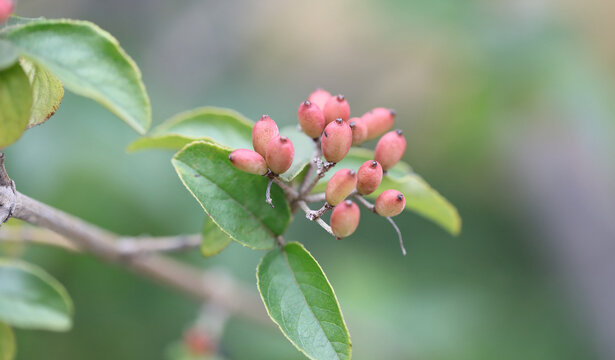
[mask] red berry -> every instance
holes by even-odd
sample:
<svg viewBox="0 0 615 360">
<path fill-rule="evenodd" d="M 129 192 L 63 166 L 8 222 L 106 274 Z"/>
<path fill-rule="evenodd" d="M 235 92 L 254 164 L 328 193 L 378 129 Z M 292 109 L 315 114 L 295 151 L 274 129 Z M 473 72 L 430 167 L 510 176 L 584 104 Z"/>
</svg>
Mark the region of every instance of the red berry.
<svg viewBox="0 0 615 360">
<path fill-rule="evenodd" d="M 333 97 L 330 97 L 326 104 L 323 110 L 326 122 L 328 124 L 334 121 L 339 118 L 343 119 L 345 121 L 349 120 L 350 113 L 350 109 L 348 103 L 343 95 L 340 94 Z"/>
<path fill-rule="evenodd" d="M 357 177 L 355 172 L 349 169 L 341 169 L 334 174 L 327 184 L 325 191 L 325 198 L 328 204 L 335 206 L 344 200 L 355 188 L 357 181 Z"/>
<path fill-rule="evenodd" d="M 252 133 L 252 139 L 254 150 L 260 154 L 261 156 L 266 157 L 267 146 L 272 139 L 279 135 L 278 127 L 274 120 L 267 115 L 263 115 L 256 123 L 253 128 Z"/>
<path fill-rule="evenodd" d="M 13 0 L 0 0 L 0 23 L 2 23 L 6 21 L 10 17 L 14 10 L 15 5 Z"/>
<path fill-rule="evenodd" d="M 254 151 L 247 149 L 236 149 L 229 155 L 229 159 L 232 165 L 239 170 L 249 173 L 257 175 L 263 175 L 267 172 L 268 168 L 264 158 L 258 153 Z"/>
<path fill-rule="evenodd" d="M 385 191 L 376 198 L 375 205 L 375 212 L 380 215 L 386 217 L 392 217 L 400 214 L 404 210 L 405 206 L 405 198 L 403 194 L 399 191 L 390 189 Z"/>
<path fill-rule="evenodd" d="M 385 171 L 393 167 L 402 157 L 406 148 L 406 141 L 401 130 L 396 130 L 386 133 L 378 142 L 375 151 L 375 160 L 379 162 Z"/>
<path fill-rule="evenodd" d="M 356 117 L 349 119 L 349 125 L 352 130 L 352 145 L 354 146 L 359 145 L 364 142 L 367 137 L 367 127 L 364 121 L 361 118 Z"/>
<path fill-rule="evenodd" d="M 358 206 L 350 200 L 346 200 L 335 207 L 331 215 L 330 221 L 331 229 L 335 236 L 339 239 L 349 236 L 354 233 L 359 224 L 360 216 L 360 211 Z"/>
<path fill-rule="evenodd" d="M 330 162 L 339 162 L 346 156 L 349 151 L 352 144 L 352 131 L 348 123 L 344 121 L 340 118 L 326 126 L 321 139 L 321 149 L 326 160 Z"/>
<path fill-rule="evenodd" d="M 311 93 L 308 97 L 308 101 L 309 101 L 317 106 L 322 110 L 324 110 L 325 105 L 327 101 L 331 98 L 331 94 L 327 91 L 322 89 L 316 89 L 315 91 Z"/>
<path fill-rule="evenodd" d="M 311 138 L 318 138 L 322 133 L 324 129 L 325 125 L 325 121 L 324 117 L 323 112 L 320 108 L 312 103 L 308 100 L 304 101 L 306 102 L 301 103 L 298 109 L 297 115 L 299 123 L 304 133 Z"/>
<path fill-rule="evenodd" d="M 370 160 L 363 163 L 359 169 L 357 173 L 357 190 L 359 194 L 365 195 L 370 194 L 376 190 L 380 184 L 382 180 L 383 175 L 383 171 L 381 166 L 378 162 L 373 160 Z"/>
<path fill-rule="evenodd" d="M 267 164 L 272 172 L 276 174 L 281 174 L 287 171 L 290 167 L 293 161 L 294 155 L 294 148 L 292 142 L 285 136 L 277 136 L 269 142 L 268 147 L 267 145 L 266 160 Z"/>
<path fill-rule="evenodd" d="M 375 108 L 368 112 L 363 115 L 362 118 L 366 124 L 367 128 L 367 136 L 366 140 L 374 139 L 380 136 L 393 127 L 395 120 L 396 115 L 394 110 L 380 107 L 381 108 Z"/>
</svg>

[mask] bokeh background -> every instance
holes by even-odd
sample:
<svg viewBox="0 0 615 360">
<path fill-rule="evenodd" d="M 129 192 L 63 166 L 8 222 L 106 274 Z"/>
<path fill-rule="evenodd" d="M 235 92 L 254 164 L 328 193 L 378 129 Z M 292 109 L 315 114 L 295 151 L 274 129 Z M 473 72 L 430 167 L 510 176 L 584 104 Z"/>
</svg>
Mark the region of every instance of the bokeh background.
<svg viewBox="0 0 615 360">
<path fill-rule="evenodd" d="M 336 291 L 352 334 L 354 359 L 537 359 L 615 359 L 615 100 L 614 2 L 595 0 L 430 0 L 312 1 L 19 0 L 17 14 L 24 16 L 64 17 L 91 20 L 115 35 L 141 68 L 153 103 L 154 125 L 181 111 L 206 104 L 236 109 L 254 120 L 266 112 L 283 125 L 294 123 L 297 105 L 317 86 L 345 94 L 356 116 L 376 106 L 394 107 L 409 142 L 405 160 L 433 186 L 458 207 L 464 223 L 461 236 L 453 238 L 433 224 L 409 212 L 398 218 L 410 254 L 402 258 L 392 229 L 379 218 L 364 216 L 357 234 L 338 243 L 300 217 L 294 221 L 286 238 L 303 242 L 323 266 Z M 24 193 L 119 233 L 161 235 L 198 232 L 205 215 L 181 184 L 170 165 L 170 152 L 156 151 L 127 154 L 124 147 L 138 135 L 94 102 L 68 94 L 56 115 L 44 125 L 32 129 L 6 151 L 9 172 Z M 39 264 L 66 285 L 76 304 L 75 326 L 68 334 L 17 330 L 19 359 L 165 359 L 170 346 L 199 315 L 200 303 L 87 256 L 77 256 L 48 248 L 29 247 L 18 254 Z M 268 328 L 234 317 L 225 327 L 222 345 L 228 359 L 302 359 L 275 327 Z M 254 271 L 262 253 L 233 244 L 219 256 L 206 260 L 195 254 L 187 260 L 204 267 L 222 267 L 256 289 Z"/>
</svg>

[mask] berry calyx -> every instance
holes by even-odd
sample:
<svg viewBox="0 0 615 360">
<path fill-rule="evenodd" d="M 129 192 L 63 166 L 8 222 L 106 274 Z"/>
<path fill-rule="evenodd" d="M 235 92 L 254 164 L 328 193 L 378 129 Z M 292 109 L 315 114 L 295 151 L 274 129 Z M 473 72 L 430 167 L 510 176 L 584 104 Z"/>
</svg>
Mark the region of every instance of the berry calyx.
<svg viewBox="0 0 615 360">
<path fill-rule="evenodd" d="M 287 171 L 290 167 L 293 161 L 294 155 L 294 147 L 291 141 L 285 136 L 277 136 L 268 143 L 265 160 L 270 170 L 275 174 L 281 174 Z"/>
<path fill-rule="evenodd" d="M 0 0 L 0 23 L 4 23 L 10 17 L 14 10 L 15 4 L 13 0 Z"/>
<path fill-rule="evenodd" d="M 331 98 L 331 94 L 328 91 L 318 88 L 308 96 L 308 101 L 309 101 L 317 106 L 322 110 L 324 110 L 325 105 L 330 98 Z"/>
<path fill-rule="evenodd" d="M 348 195 L 350 195 L 355 188 L 357 181 L 357 177 L 355 172 L 349 169 L 341 169 L 334 174 L 327 184 L 325 191 L 325 198 L 328 204 L 335 206 L 345 200 Z"/>
<path fill-rule="evenodd" d="M 267 173 L 268 167 L 264 158 L 258 153 L 254 151 L 247 149 L 239 149 L 232 151 L 228 158 L 232 165 L 239 170 L 249 173 L 257 175 L 264 175 Z"/>
<path fill-rule="evenodd" d="M 381 166 L 376 160 L 370 160 L 363 163 L 357 172 L 357 183 L 356 187 L 359 194 L 366 195 L 370 194 L 376 190 L 380 184 L 382 180 L 383 175 L 383 171 Z"/>
<path fill-rule="evenodd" d="M 385 217 L 393 217 L 398 215 L 404 210 L 406 201 L 404 195 L 400 192 L 396 190 L 389 189 L 380 194 L 377 198 L 374 205 L 374 211 L 378 214 Z"/>
<path fill-rule="evenodd" d="M 406 148 L 406 141 L 401 130 L 395 130 L 387 133 L 378 141 L 375 151 L 375 160 L 379 162 L 385 171 L 391 168 L 401 160 Z"/>
<path fill-rule="evenodd" d="M 348 121 L 350 114 L 350 109 L 348 103 L 343 95 L 340 94 L 329 98 L 324 107 L 323 111 L 327 125 L 332 122 L 339 118 L 340 118 L 344 121 Z"/>
<path fill-rule="evenodd" d="M 272 139 L 279 135 L 278 127 L 274 120 L 267 115 L 263 115 L 255 124 L 252 130 L 252 139 L 254 150 L 260 154 L 261 156 L 266 157 L 267 146 Z"/>
<path fill-rule="evenodd" d="M 304 101 L 306 102 L 301 103 L 298 109 L 297 114 L 298 121 L 304 133 L 311 138 L 318 138 L 322 133 L 325 127 L 325 120 L 323 112 L 320 108 L 308 100 Z"/>
<path fill-rule="evenodd" d="M 395 120 L 396 114 L 394 110 L 381 107 L 375 108 L 368 112 L 363 115 L 362 117 L 367 127 L 367 132 L 368 132 L 366 140 L 374 139 L 380 136 L 386 132 L 393 127 Z"/>
<path fill-rule="evenodd" d="M 354 146 L 359 145 L 366 140 L 368 131 L 365 122 L 361 118 L 355 117 L 350 119 L 349 120 L 349 125 L 351 128 L 353 137 L 352 140 L 352 145 Z"/>
<path fill-rule="evenodd" d="M 331 229 L 335 236 L 339 239 L 347 237 L 354 233 L 360 221 L 360 211 L 358 206 L 350 200 L 346 200 L 335 207 L 331 215 L 330 222 Z"/>
<path fill-rule="evenodd" d="M 321 147 L 323 155 L 327 161 L 336 163 L 342 160 L 348 153 L 352 144 L 352 131 L 348 123 L 339 118 L 325 126 L 321 140 Z"/>
</svg>

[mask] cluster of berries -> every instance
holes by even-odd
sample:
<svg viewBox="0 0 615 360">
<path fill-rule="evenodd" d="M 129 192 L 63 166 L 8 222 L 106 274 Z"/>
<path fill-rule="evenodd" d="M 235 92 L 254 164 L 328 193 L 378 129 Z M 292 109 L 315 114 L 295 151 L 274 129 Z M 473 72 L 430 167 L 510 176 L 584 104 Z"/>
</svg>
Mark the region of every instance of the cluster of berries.
<svg viewBox="0 0 615 360">
<path fill-rule="evenodd" d="M 325 171 L 345 158 L 351 147 L 382 136 L 376 145 L 374 159 L 365 162 L 356 172 L 349 169 L 342 169 L 336 172 L 327 184 L 325 192 L 325 209 L 333 208 L 330 224 L 331 230 L 337 238 L 347 237 L 355 231 L 358 225 L 360 213 L 357 205 L 347 198 L 353 194 L 358 196 L 370 194 L 377 190 L 386 171 L 399 162 L 405 152 L 406 142 L 401 130 L 388 131 L 393 127 L 396 113 L 392 110 L 380 107 L 371 110 L 360 117 L 350 117 L 350 106 L 343 95 L 333 96 L 325 90 L 318 89 L 309 95 L 308 99 L 300 104 L 297 113 L 298 122 L 303 132 L 319 146 L 326 163 L 321 163 L 320 157 L 315 161 L 324 165 L 317 174 L 317 178 L 323 177 Z M 293 162 L 294 148 L 292 142 L 286 137 L 280 135 L 277 124 L 268 115 L 263 115 L 253 128 L 252 137 L 254 151 L 246 149 L 239 149 L 232 152 L 229 157 L 230 162 L 238 169 L 250 173 L 274 178 L 288 170 Z M 387 190 L 380 194 L 371 208 L 375 213 L 388 218 L 395 216 L 402 212 L 405 206 L 405 197 L 397 190 Z M 312 189 L 305 189 L 302 185 L 297 196 L 303 196 Z M 310 219 L 315 220 L 319 215 Z"/>
</svg>

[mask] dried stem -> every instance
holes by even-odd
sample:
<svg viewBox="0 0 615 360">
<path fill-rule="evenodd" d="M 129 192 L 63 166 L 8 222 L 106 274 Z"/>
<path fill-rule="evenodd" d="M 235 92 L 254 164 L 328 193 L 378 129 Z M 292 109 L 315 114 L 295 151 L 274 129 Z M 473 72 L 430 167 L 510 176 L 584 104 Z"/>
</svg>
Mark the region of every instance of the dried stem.
<svg viewBox="0 0 615 360">
<path fill-rule="evenodd" d="M 309 214 L 313 213 L 314 211 L 310 209 L 306 202 L 302 200 L 300 200 L 297 202 L 300 208 L 306 213 L 306 217 L 312 221 L 316 222 L 331 235 L 337 238 L 333 232 L 332 231 L 330 226 L 324 221 L 319 217 L 312 220 L 309 216 Z"/>
<path fill-rule="evenodd" d="M 309 212 L 311 213 L 306 213 L 306 217 L 311 221 L 314 221 L 322 217 L 325 213 L 331 209 L 333 209 L 333 206 L 327 203 L 325 203 L 320 209 Z"/>
<path fill-rule="evenodd" d="M 270 178 L 268 182 L 267 188 L 266 191 L 266 201 L 273 209 L 274 207 L 273 202 L 270 195 L 270 192 L 273 181 L 273 178 Z"/>
<path fill-rule="evenodd" d="M 405 257 L 407 254 L 406 250 L 403 243 L 402 235 L 400 230 L 394 221 L 391 217 L 386 217 L 386 218 L 391 224 L 394 228 L 397 233 L 399 240 L 400 245 L 402 252 L 402 253 Z"/>
</svg>

